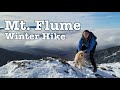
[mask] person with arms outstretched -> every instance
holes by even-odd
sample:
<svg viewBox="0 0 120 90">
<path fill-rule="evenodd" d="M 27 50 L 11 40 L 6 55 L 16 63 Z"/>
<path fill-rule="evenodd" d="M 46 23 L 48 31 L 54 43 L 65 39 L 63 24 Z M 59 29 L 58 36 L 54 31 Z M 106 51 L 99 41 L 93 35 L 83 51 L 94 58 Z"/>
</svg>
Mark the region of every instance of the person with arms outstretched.
<svg viewBox="0 0 120 90">
<path fill-rule="evenodd" d="M 82 36 L 80 40 L 78 45 L 77 52 L 82 50 L 83 51 L 86 53 L 88 53 L 90 56 L 90 60 L 93 67 L 94 67 L 93 72 L 96 72 L 97 70 L 96 61 L 95 63 L 94 54 L 96 49 L 97 41 L 96 42 L 97 37 L 91 32 L 89 30 L 85 30 L 84 32 L 83 30 Z"/>
</svg>

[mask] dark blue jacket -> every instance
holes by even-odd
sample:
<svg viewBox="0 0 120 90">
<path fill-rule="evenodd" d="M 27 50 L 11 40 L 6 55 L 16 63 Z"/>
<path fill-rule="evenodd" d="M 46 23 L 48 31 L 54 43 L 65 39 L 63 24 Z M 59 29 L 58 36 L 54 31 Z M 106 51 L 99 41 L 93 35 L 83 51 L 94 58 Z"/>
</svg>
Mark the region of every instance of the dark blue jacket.
<svg viewBox="0 0 120 90">
<path fill-rule="evenodd" d="M 88 41 L 86 45 L 87 47 L 87 52 L 89 53 L 93 48 L 96 43 L 96 39 L 92 36 L 90 40 L 91 41 Z M 82 47 L 83 42 L 83 38 L 81 38 L 79 42 L 78 49 L 78 51 L 80 51 Z"/>
</svg>

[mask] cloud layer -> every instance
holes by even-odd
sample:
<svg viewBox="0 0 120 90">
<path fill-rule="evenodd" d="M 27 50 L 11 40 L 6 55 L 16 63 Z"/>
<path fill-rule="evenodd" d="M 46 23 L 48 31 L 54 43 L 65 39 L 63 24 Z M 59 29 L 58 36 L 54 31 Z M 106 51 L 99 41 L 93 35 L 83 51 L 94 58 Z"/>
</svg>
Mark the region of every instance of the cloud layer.
<svg viewBox="0 0 120 90">
<path fill-rule="evenodd" d="M 0 42 L 3 42 L 0 45 L 0 46 L 5 48 L 16 47 L 24 47 L 28 46 L 30 47 L 41 48 L 56 49 L 61 49 L 70 48 L 77 47 L 79 41 L 81 37 L 82 31 L 78 32 L 64 34 L 66 35 L 66 39 L 64 40 L 6 40 L 4 33 L 5 32 L 1 33 L 0 34 Z M 120 30 L 118 29 L 114 29 L 108 30 L 102 29 L 104 30 L 94 30 L 93 33 L 97 36 L 98 40 L 97 38 L 98 45 L 97 48 L 100 49 L 106 48 L 108 47 L 120 45 Z M 31 34 L 35 32 L 33 31 L 32 31 Z"/>
<path fill-rule="evenodd" d="M 90 13 L 68 12 L 69 13 L 61 12 L 33 12 L 35 13 L 29 12 L 23 12 L 25 13 L 19 12 L 2 12 L 4 13 L 0 13 L 0 20 L 1 18 L 0 26 L 3 26 L 4 28 L 4 23 L 1 21 L 8 20 L 22 20 L 26 21 L 29 25 L 33 25 L 34 20 L 48 20 L 52 22 L 72 22 L 72 23 L 76 22 L 80 22 L 82 26 L 82 30 L 80 31 L 64 32 L 66 31 L 59 32 L 57 33 L 61 33 L 66 35 L 66 40 L 62 41 L 52 40 L 6 40 L 4 33 L 4 31 L 0 31 L 0 42 L 3 42 L 0 45 L 0 47 L 6 48 L 17 47 L 25 47 L 27 46 L 39 48 L 59 49 L 63 49 L 63 50 L 67 48 L 77 47 L 79 40 L 81 36 L 82 32 L 84 29 L 88 29 L 92 31 L 93 31 L 98 38 L 97 40 L 98 42 L 98 47 L 96 48 L 100 49 L 113 46 L 120 45 L 120 28 L 106 28 L 108 29 L 103 28 L 99 28 L 95 29 L 94 26 L 96 22 L 96 18 L 99 19 L 103 17 L 101 17 L 99 18 L 94 16 L 93 17 L 94 13 Z M 36 34 L 44 32 L 44 31 L 39 32 L 31 31 L 28 33 L 35 34 Z M 108 16 L 108 18 L 112 18 L 112 16 Z M 25 33 L 20 31 L 19 33 Z"/>
</svg>

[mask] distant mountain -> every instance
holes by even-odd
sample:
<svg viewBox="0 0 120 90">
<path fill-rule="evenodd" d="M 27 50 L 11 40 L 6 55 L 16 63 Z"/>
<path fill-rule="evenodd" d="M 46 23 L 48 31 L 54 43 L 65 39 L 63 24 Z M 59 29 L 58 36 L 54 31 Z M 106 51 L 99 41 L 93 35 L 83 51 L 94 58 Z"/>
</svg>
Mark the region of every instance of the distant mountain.
<svg viewBox="0 0 120 90">
<path fill-rule="evenodd" d="M 36 28 L 36 26 L 27 26 L 30 28 Z"/>
<path fill-rule="evenodd" d="M 37 48 L 25 47 L 27 48 L 23 48 L 26 50 L 22 50 L 22 49 L 18 51 L 27 53 L 31 54 L 38 55 L 42 57 L 61 57 L 62 59 L 71 60 L 69 61 L 73 60 L 74 56 L 76 52 L 76 49 L 71 47 L 70 47 L 63 49 L 57 48 L 59 49 L 55 49 L 41 48 Z"/>
<path fill-rule="evenodd" d="M 9 61 L 14 60 L 21 60 L 24 59 L 22 60 L 27 59 L 29 60 L 30 59 L 38 59 L 41 57 L 37 56 L 31 54 L 23 53 L 15 51 L 5 50 L 7 49 L 0 48 L 0 66 L 4 65 L 5 64 Z"/>
<path fill-rule="evenodd" d="M 40 55 L 42 58 L 42 56 L 47 57 L 45 56 L 58 57 L 62 57 L 60 58 L 65 59 L 71 61 L 73 60 L 76 53 L 76 48 L 69 47 L 63 50 L 64 49 L 49 49 L 35 48 L 30 48 L 24 52 L 32 54 L 33 51 L 35 55 Z M 112 47 L 100 50 L 96 50 L 95 56 L 96 62 L 100 64 L 101 63 L 106 63 L 119 62 L 120 60 L 120 46 L 116 46 Z"/>
<path fill-rule="evenodd" d="M 19 50 L 15 51 L 16 50 L 12 51 L 0 48 L 0 66 L 5 64 L 9 61 L 13 60 L 17 59 L 15 60 L 30 59 L 37 59 L 47 57 L 59 57 L 65 60 L 72 61 L 74 60 L 74 57 L 76 53 L 76 48 L 69 47 L 64 49 L 59 49 L 61 48 L 56 49 L 52 49 L 38 48 L 25 47 L 24 49 L 17 49 Z M 108 48 L 101 50 L 97 50 L 95 54 L 95 59 L 97 63 L 97 64 L 106 63 L 120 62 L 120 46 L 113 46 L 115 47 Z M 20 52 L 17 52 L 18 51 Z"/>
<path fill-rule="evenodd" d="M 96 58 L 97 63 L 109 63 L 116 62 L 120 62 L 120 46 L 115 46 L 110 48 L 109 48 L 97 51 L 96 52 L 95 56 Z"/>
<path fill-rule="evenodd" d="M 4 28 L 0 27 L 0 30 L 4 30 Z"/>
</svg>

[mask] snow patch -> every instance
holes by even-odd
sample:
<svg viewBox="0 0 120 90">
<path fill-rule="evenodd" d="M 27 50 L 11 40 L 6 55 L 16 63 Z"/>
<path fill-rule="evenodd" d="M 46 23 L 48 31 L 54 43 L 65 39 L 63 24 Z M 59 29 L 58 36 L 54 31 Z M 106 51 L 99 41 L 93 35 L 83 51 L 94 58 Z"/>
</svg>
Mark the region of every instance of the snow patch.
<svg viewBox="0 0 120 90">
<path fill-rule="evenodd" d="M 73 62 L 74 61 L 66 61 L 66 62 L 59 59 L 51 58 L 53 57 L 49 57 L 46 59 L 34 60 L 30 60 L 12 61 L 1 67 L 0 68 L 0 77 L 3 78 L 97 78 L 97 76 L 91 71 L 93 70 L 87 67 L 83 67 L 83 69 L 81 70 L 77 68 L 74 67 Z M 120 63 L 116 63 L 112 64 L 103 64 L 99 65 L 98 71 L 95 73 L 100 75 L 104 78 L 114 78 L 115 74 L 118 77 L 120 77 Z M 100 68 L 101 66 L 105 68 L 109 68 L 109 69 L 104 70 Z M 109 70 L 110 68 L 111 65 L 113 72 Z M 112 75 L 113 73 L 114 75 L 114 76 Z"/>
</svg>

